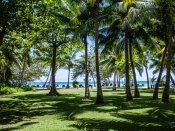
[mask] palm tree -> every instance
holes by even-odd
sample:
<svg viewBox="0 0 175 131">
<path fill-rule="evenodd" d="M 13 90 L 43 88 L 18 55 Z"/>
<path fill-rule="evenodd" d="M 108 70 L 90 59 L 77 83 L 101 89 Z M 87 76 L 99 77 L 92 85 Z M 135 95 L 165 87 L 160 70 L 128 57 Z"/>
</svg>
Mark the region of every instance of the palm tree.
<svg viewBox="0 0 175 131">
<path fill-rule="evenodd" d="M 140 95 L 138 88 L 136 76 L 134 63 L 133 62 L 132 49 L 132 38 L 130 38 L 129 41 L 129 52 L 130 56 L 129 54 L 130 58 L 131 66 L 133 74 L 134 83 L 135 89 L 134 95 L 135 97 L 139 97 Z"/>
<path fill-rule="evenodd" d="M 163 2 L 164 6 L 163 5 L 163 10 L 165 10 L 163 18 L 164 20 L 166 29 L 165 34 L 166 35 L 165 38 L 165 42 L 167 46 L 167 52 L 166 67 L 167 71 L 166 69 L 166 81 L 164 89 L 162 96 L 162 102 L 167 103 L 169 102 L 169 93 L 170 85 L 170 81 L 171 73 L 170 75 L 172 60 L 172 46 L 173 40 L 172 42 L 173 34 L 173 27 L 174 23 L 173 22 L 174 18 L 174 14 L 172 13 L 175 9 L 175 8 L 172 8 L 172 5 L 175 4 L 175 2 L 171 0 L 168 0 Z"/>
<path fill-rule="evenodd" d="M 57 35 L 53 33 L 52 36 L 52 56 L 51 69 L 52 67 L 51 74 L 51 88 L 49 94 L 51 96 L 57 96 L 61 95 L 57 92 L 55 83 L 55 79 L 56 69 L 57 71 L 56 67 L 56 64 L 57 50 L 60 46 L 66 43 L 67 43 L 67 42 L 66 38 L 60 39 L 62 40 L 57 41 L 56 36 Z"/>
<path fill-rule="evenodd" d="M 86 56 L 84 55 L 86 54 L 82 55 L 79 59 L 75 60 L 75 62 L 73 70 L 73 79 L 78 79 L 76 78 L 80 76 L 87 75 L 88 73 L 88 77 L 86 76 L 85 78 L 89 78 L 89 75 L 91 71 L 90 66 L 91 65 L 86 63 L 85 58 Z M 89 85 L 86 85 L 86 82 L 85 85 L 85 99 L 90 99 L 90 96 Z M 89 60 L 91 59 L 87 58 L 89 59 L 87 62 L 90 63 Z M 85 71 L 87 71 L 86 68 L 88 68 L 88 72 Z M 86 67 L 87 66 L 89 67 Z"/>
<path fill-rule="evenodd" d="M 66 32 L 67 33 L 64 29 L 67 26 L 72 23 L 70 20 L 70 15 L 67 9 L 62 7 L 64 7 L 64 4 L 61 3 L 61 1 L 58 3 L 53 1 L 49 1 L 44 3 L 47 8 L 46 9 L 44 12 L 45 13 L 43 16 L 43 17 L 47 16 L 46 19 L 43 19 L 43 25 L 41 26 L 45 27 L 45 32 L 43 33 L 46 38 L 44 42 L 51 44 L 52 51 L 52 55 L 51 68 L 52 68 L 51 73 L 51 81 L 52 85 L 50 91 L 48 95 L 52 96 L 56 96 L 61 95 L 57 92 L 56 88 L 55 81 L 55 75 L 57 70 L 56 66 L 57 48 L 58 48 L 65 43 L 69 42 L 68 41 L 68 36 L 66 36 Z M 53 15 L 50 15 L 51 14 Z M 63 25 L 65 26 L 62 26 Z"/>
<path fill-rule="evenodd" d="M 115 64 L 118 59 L 119 61 L 119 58 L 117 58 L 117 54 L 115 52 L 115 47 L 109 51 L 109 49 L 104 48 L 104 49 L 101 54 L 101 58 L 105 59 L 100 62 L 101 68 L 102 69 L 101 73 L 103 77 L 105 76 L 110 77 L 113 73 L 114 77 L 113 75 L 114 79 L 113 86 L 113 91 L 116 91 L 116 82 L 117 70 L 117 66 Z"/>
<path fill-rule="evenodd" d="M 99 42 L 99 28 L 98 30 L 99 26 L 99 3 L 101 2 L 100 0 L 96 0 L 94 5 L 95 11 L 95 55 L 96 67 L 96 71 L 97 81 L 96 79 L 97 83 L 97 91 L 96 104 L 104 103 L 103 95 L 101 86 L 101 82 L 99 68 L 99 44 L 98 46 Z"/>
<path fill-rule="evenodd" d="M 167 70 L 166 75 L 166 81 L 165 86 L 162 97 L 162 102 L 167 103 L 169 102 L 169 97 L 170 81 L 170 76 L 171 78 L 170 72 L 171 68 L 172 54 L 172 32 L 173 28 L 172 23 L 167 22 L 167 27 L 166 36 L 167 42 L 166 40 L 166 45 L 168 45 L 167 54 L 166 66 Z"/>
<path fill-rule="evenodd" d="M 85 97 L 86 99 L 90 99 L 89 85 L 88 83 L 89 79 L 88 81 L 89 77 L 88 63 L 88 48 L 87 35 L 85 35 L 84 40 L 83 38 L 85 49 Z"/>
<path fill-rule="evenodd" d="M 163 64 L 164 65 L 165 58 L 167 50 L 167 46 L 166 44 L 165 49 L 163 52 L 162 58 L 160 62 L 160 66 L 158 67 L 160 67 L 159 72 L 155 86 L 153 96 L 153 100 L 158 99 L 158 93 L 159 83 L 160 83 L 163 71 L 163 66 L 164 68 Z"/>
<path fill-rule="evenodd" d="M 173 4 L 172 0 L 163 1 L 159 0 L 156 0 L 155 3 L 157 8 L 154 8 L 154 13 L 161 14 L 161 17 L 155 17 L 156 19 L 160 21 L 162 29 L 163 29 L 161 33 L 162 34 L 161 36 L 159 35 L 160 38 L 163 38 L 163 40 L 165 43 L 165 51 L 162 56 L 162 59 L 160 63 L 160 71 L 157 79 L 156 86 L 153 96 L 153 99 L 157 99 L 158 97 L 158 91 L 159 81 L 160 81 L 163 69 L 164 61 L 166 57 L 166 81 L 165 86 L 162 97 L 162 102 L 167 103 L 169 102 L 169 97 L 170 79 L 170 74 L 172 59 L 172 42 L 173 32 L 172 34 L 173 28 L 173 16 L 174 14 L 172 13 L 174 9 L 175 8 L 171 8 Z M 167 52 L 167 57 L 166 55 Z M 158 30 L 157 32 L 159 32 Z"/>
<path fill-rule="evenodd" d="M 150 87 L 149 80 L 148 67 L 148 62 L 147 58 L 148 60 L 149 51 L 145 51 L 147 52 L 143 52 L 143 65 L 145 69 L 146 73 L 147 83 L 147 87 L 149 90 Z"/>
<path fill-rule="evenodd" d="M 125 31 L 125 72 L 126 84 L 125 82 L 126 94 L 127 95 L 126 98 L 128 100 L 132 100 L 132 97 L 130 88 L 130 84 L 129 71 L 129 59 L 128 52 L 129 54 L 128 49 L 128 29 L 126 26 L 124 33 Z"/>
<path fill-rule="evenodd" d="M 56 67 L 56 53 L 58 46 L 56 43 L 57 42 L 53 40 L 55 38 L 52 38 L 53 41 L 52 42 L 52 59 L 51 68 L 52 66 L 51 75 L 51 82 L 52 80 L 51 88 L 49 94 L 51 96 L 58 96 L 61 95 L 57 92 L 55 82 Z M 54 37 L 53 35 L 52 37 Z"/>
<path fill-rule="evenodd" d="M 85 99 L 90 99 L 89 84 L 89 70 L 90 72 L 88 65 L 88 44 L 87 40 L 89 36 L 92 31 L 91 32 L 92 21 L 93 16 L 91 16 L 93 11 L 89 10 L 93 8 L 91 7 L 83 1 L 79 1 L 81 4 L 81 2 L 85 3 L 81 5 L 80 6 L 79 12 L 81 12 L 77 14 L 76 18 L 78 22 L 77 25 L 77 27 L 72 29 L 73 34 L 74 32 L 74 37 L 76 37 L 77 39 L 77 37 L 81 40 L 84 45 L 85 61 L 85 73 L 84 71 L 85 75 Z M 83 8 L 83 10 L 80 9 Z M 84 7 L 81 7 L 82 6 Z"/>
</svg>

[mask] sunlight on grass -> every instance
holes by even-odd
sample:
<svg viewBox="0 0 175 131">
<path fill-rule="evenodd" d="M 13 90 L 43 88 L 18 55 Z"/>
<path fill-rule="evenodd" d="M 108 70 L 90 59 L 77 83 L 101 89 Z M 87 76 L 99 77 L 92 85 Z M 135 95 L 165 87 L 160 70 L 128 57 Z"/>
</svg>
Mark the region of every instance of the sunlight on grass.
<svg viewBox="0 0 175 131">
<path fill-rule="evenodd" d="M 122 110 L 118 111 L 119 116 L 121 114 L 126 114 L 124 115 L 129 114 L 133 114 L 141 116 L 144 115 L 149 115 L 148 111 L 152 110 L 154 108 L 145 108 L 141 109 L 130 109 Z"/>
<path fill-rule="evenodd" d="M 123 89 L 119 89 L 118 91 L 114 92 L 110 89 L 104 89 L 105 104 L 99 105 L 95 105 L 96 88 L 91 90 L 91 100 L 83 101 L 84 95 L 84 89 L 59 89 L 58 91 L 63 95 L 58 97 L 54 97 L 46 96 L 49 90 L 38 90 L 34 92 L 27 92 L 10 95 L 2 96 L 2 99 L 0 99 L 0 130 L 19 130 L 26 131 L 30 130 L 41 131 L 48 131 L 48 129 L 52 131 L 61 130 L 65 131 L 90 130 L 127 130 L 131 129 L 136 130 L 140 129 L 147 130 L 166 130 L 175 128 L 175 103 L 163 104 L 160 100 L 154 101 L 149 98 L 153 95 L 145 90 L 141 90 L 141 98 L 136 98 L 132 101 L 127 102 L 125 98 L 125 94 Z M 175 95 L 171 95 L 171 99 L 175 99 Z"/>
<path fill-rule="evenodd" d="M 104 121 L 102 120 L 118 121 L 125 121 L 130 122 L 126 119 L 124 119 L 120 117 L 115 117 L 111 116 L 108 112 L 104 113 L 105 112 L 91 111 L 86 111 L 83 113 L 79 114 L 74 117 L 77 119 L 89 119 L 100 120 Z"/>
</svg>

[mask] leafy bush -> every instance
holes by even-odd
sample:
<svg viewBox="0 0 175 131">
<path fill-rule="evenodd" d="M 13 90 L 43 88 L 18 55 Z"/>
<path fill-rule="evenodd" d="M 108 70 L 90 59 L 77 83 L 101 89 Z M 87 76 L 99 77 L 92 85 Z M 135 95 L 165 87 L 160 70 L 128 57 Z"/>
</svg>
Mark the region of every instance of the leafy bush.
<svg viewBox="0 0 175 131">
<path fill-rule="evenodd" d="M 79 84 L 79 82 L 75 81 L 74 80 L 72 84 L 74 88 L 77 88 Z"/>
<path fill-rule="evenodd" d="M 31 91 L 35 90 L 35 88 L 31 86 L 26 86 L 21 88 L 25 91 Z"/>
<path fill-rule="evenodd" d="M 29 86 L 21 87 L 22 88 L 14 87 L 10 87 L 4 86 L 6 87 L 2 86 L 0 88 L 0 95 L 5 95 L 19 92 L 31 91 L 35 89 L 34 88 Z"/>
<path fill-rule="evenodd" d="M 6 94 L 10 94 L 18 92 L 15 88 L 7 87 L 1 87 L 0 91 L 0 95 Z"/>
</svg>

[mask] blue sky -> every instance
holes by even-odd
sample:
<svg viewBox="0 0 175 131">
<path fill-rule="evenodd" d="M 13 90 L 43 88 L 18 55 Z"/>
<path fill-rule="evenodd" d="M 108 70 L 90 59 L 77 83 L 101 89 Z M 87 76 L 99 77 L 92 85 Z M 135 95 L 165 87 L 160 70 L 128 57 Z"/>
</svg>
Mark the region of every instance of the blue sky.
<svg viewBox="0 0 175 131">
<path fill-rule="evenodd" d="M 64 69 L 59 69 L 56 73 L 56 82 L 67 82 L 68 71 Z M 138 81 L 146 81 L 147 80 L 146 75 L 145 69 L 142 74 L 142 75 L 141 77 L 137 71 L 136 72 L 136 76 Z M 94 42 L 92 38 L 88 37 L 89 48 L 90 50 L 90 46 L 94 45 Z M 151 79 L 153 77 L 152 72 L 154 70 L 148 70 L 149 76 Z M 42 77 L 38 80 L 35 81 L 39 81 L 42 82 L 40 81 L 44 82 L 46 79 L 46 77 Z M 76 80 L 83 82 L 84 81 L 84 77 L 80 77 Z M 77 57 L 82 54 L 80 53 L 79 52 Z M 69 81 L 74 81 L 72 79 Z M 110 79 L 113 80 L 113 77 Z"/>
<path fill-rule="evenodd" d="M 68 71 L 64 69 L 59 69 L 56 74 L 56 82 L 67 82 Z M 138 81 L 146 81 L 147 80 L 146 75 L 145 69 L 142 74 L 142 75 L 141 77 L 137 71 L 136 72 L 136 76 Z M 46 78 L 47 77 L 41 77 L 40 80 L 36 80 L 36 81 L 41 82 L 45 82 Z M 84 81 L 84 77 L 79 77 L 77 80 L 77 81 L 82 82 Z M 152 76 L 153 78 L 152 71 L 152 70 L 150 70 L 148 71 L 150 79 Z M 113 80 L 113 77 L 110 79 Z M 72 81 L 74 80 L 69 80 Z"/>
</svg>

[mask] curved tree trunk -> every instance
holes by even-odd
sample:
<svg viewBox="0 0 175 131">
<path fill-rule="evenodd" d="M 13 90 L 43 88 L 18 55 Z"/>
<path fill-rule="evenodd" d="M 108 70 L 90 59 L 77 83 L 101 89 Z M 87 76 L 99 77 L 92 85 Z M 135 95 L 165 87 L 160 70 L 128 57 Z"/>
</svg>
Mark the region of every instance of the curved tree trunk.
<svg viewBox="0 0 175 131">
<path fill-rule="evenodd" d="M 134 84 L 135 89 L 134 94 L 135 97 L 139 97 L 140 95 L 138 88 L 136 76 L 135 69 L 132 56 L 132 41 L 130 38 L 129 44 L 129 48 L 130 58 L 131 66 L 133 74 Z"/>
<path fill-rule="evenodd" d="M 99 23 L 99 0 L 96 0 L 95 5 L 95 52 L 96 68 L 97 84 L 97 91 L 96 104 L 104 103 L 103 95 L 101 86 L 101 82 L 99 68 L 99 55 L 98 51 L 99 47 L 98 42 L 98 37 L 99 33 L 98 29 Z"/>
<path fill-rule="evenodd" d="M 83 41 L 84 41 L 85 51 L 85 99 L 90 99 L 89 85 L 88 81 L 89 77 L 88 63 L 88 45 L 87 40 L 87 36 L 88 35 L 84 36 Z"/>
<path fill-rule="evenodd" d="M 19 84 L 20 87 L 23 86 L 24 74 L 26 65 L 26 61 L 27 57 L 26 53 L 24 53 L 23 64 L 21 75 L 20 86 Z"/>
<path fill-rule="evenodd" d="M 95 88 L 96 86 L 95 80 L 92 70 L 90 70 L 91 76 L 93 80 L 94 86 Z"/>
<path fill-rule="evenodd" d="M 45 82 L 42 87 L 44 87 L 45 88 L 49 78 L 50 78 L 51 72 L 51 65 L 49 71 L 49 72 Z"/>
<path fill-rule="evenodd" d="M 116 91 L 116 81 L 117 71 L 115 71 L 114 74 L 114 78 L 113 87 L 113 91 Z M 118 78 L 117 77 L 117 79 L 118 79 Z"/>
<path fill-rule="evenodd" d="M 170 81 L 170 76 L 171 78 L 170 74 L 171 76 L 170 72 L 171 70 L 172 54 L 172 28 L 173 30 L 172 26 L 173 27 L 171 23 L 170 24 L 168 20 L 169 25 L 168 23 L 167 25 L 167 29 L 166 34 L 167 43 L 166 43 L 168 46 L 167 52 L 166 67 L 167 71 L 166 69 L 166 81 L 165 86 L 163 92 L 162 98 L 162 102 L 167 103 L 169 102 L 169 97 Z"/>
<path fill-rule="evenodd" d="M 146 71 L 147 83 L 147 88 L 150 89 L 149 82 L 149 77 L 148 72 L 147 63 L 146 61 L 145 71 Z"/>
<path fill-rule="evenodd" d="M 23 86 L 24 74 L 26 66 L 27 58 L 27 51 L 23 51 L 23 56 L 22 61 L 23 59 L 21 72 L 19 78 L 19 82 L 17 86 L 20 87 L 22 87 Z"/>
<path fill-rule="evenodd" d="M 175 84 L 175 82 L 171 74 L 171 81 L 174 86 Z"/>
<path fill-rule="evenodd" d="M 53 42 L 52 45 L 52 49 L 53 47 L 52 52 L 52 69 L 51 76 L 52 82 L 49 94 L 51 96 L 57 96 L 61 95 L 57 92 L 55 82 L 56 67 L 56 51 L 57 47 L 56 42 Z"/>
<path fill-rule="evenodd" d="M 128 50 L 128 31 L 129 30 L 125 29 L 125 73 L 126 81 L 125 85 L 126 91 L 126 99 L 128 100 L 132 100 L 132 98 L 130 86 L 129 70 L 129 65 Z"/>
<path fill-rule="evenodd" d="M 160 69 L 159 73 L 155 86 L 153 96 L 153 100 L 154 100 L 158 99 L 158 95 L 159 83 L 160 83 L 163 71 L 165 58 L 167 50 L 168 45 L 166 43 L 165 48 L 165 49 L 163 53 L 163 54 L 160 65 Z"/>
<path fill-rule="evenodd" d="M 51 87 L 52 81 L 52 77 L 50 75 L 50 78 L 48 86 L 49 90 Z"/>
</svg>

